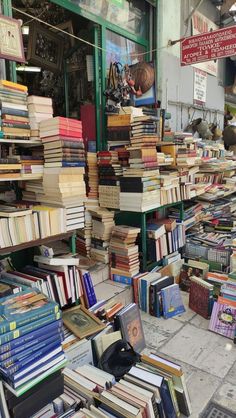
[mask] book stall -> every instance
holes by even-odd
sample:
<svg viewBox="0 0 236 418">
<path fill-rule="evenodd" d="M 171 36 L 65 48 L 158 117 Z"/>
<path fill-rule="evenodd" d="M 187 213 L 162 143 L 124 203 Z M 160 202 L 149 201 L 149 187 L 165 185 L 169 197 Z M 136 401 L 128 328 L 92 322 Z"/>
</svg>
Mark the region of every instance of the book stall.
<svg viewBox="0 0 236 418">
<path fill-rule="evenodd" d="M 41 81 L 26 76 L 14 81 L 0 79 L 0 257 L 0 418 L 98 418 L 113 417 L 174 418 L 191 415 L 192 410 L 183 366 L 146 346 L 142 315 L 146 314 L 168 323 L 168 319 L 185 314 L 184 291 L 189 297 L 189 308 L 207 321 L 209 333 L 217 333 L 236 343 L 236 161 L 232 152 L 225 150 L 222 140 L 197 135 L 194 131 L 173 132 L 169 127 L 166 112 L 147 103 L 140 104 L 138 100 L 154 83 L 154 67 L 149 63 L 141 63 L 140 67 L 124 66 L 119 93 L 109 82 L 115 64 L 111 63 L 108 86 L 105 92 L 106 145 L 96 148 L 96 133 L 88 134 L 93 117 L 89 118 L 91 108 L 86 104 L 79 107 L 74 96 L 73 83 L 71 96 L 62 104 L 59 91 L 55 91 L 55 85 L 61 86 L 60 76 Z M 84 49 L 75 62 L 68 57 L 68 66 L 75 66 L 88 57 L 88 49 Z M 136 80 L 141 69 L 149 74 L 149 86 Z M 37 53 L 33 58 L 31 43 L 29 62 L 37 63 Z M 87 100 L 92 84 L 86 80 Z M 52 31 L 52 37 L 57 43 L 60 36 Z"/>
</svg>

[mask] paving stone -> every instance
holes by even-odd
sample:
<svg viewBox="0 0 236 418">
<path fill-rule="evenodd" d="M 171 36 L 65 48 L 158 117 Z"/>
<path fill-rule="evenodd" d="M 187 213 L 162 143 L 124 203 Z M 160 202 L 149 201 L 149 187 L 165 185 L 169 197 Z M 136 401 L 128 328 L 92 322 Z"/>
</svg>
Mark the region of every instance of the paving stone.
<svg viewBox="0 0 236 418">
<path fill-rule="evenodd" d="M 236 361 L 234 364 L 227 374 L 225 378 L 225 382 L 226 381 L 235 385 L 236 385 Z"/>
<path fill-rule="evenodd" d="M 209 326 L 209 324 L 210 320 L 207 320 L 201 316 L 196 314 L 190 321 L 190 323 L 194 325 L 199 328 L 203 329 L 208 330 Z"/>
<path fill-rule="evenodd" d="M 161 347 L 160 351 L 177 359 L 193 366 L 201 370 L 222 378 L 226 375 L 236 360 L 236 351 L 233 342 L 217 334 L 192 326 L 194 325 L 186 324 L 183 328 L 166 343 Z"/>
<path fill-rule="evenodd" d="M 183 292 L 182 290 L 181 294 L 184 306 L 186 311 L 183 314 L 173 317 L 173 319 L 178 320 L 182 322 L 188 322 L 194 317 L 197 315 L 194 311 L 190 309 L 188 305 L 189 301 L 189 295 L 187 292 Z"/>
<path fill-rule="evenodd" d="M 180 321 L 176 321 L 172 319 L 164 320 L 166 319 L 152 317 L 142 312 L 142 320 L 144 331 L 146 342 L 147 348 L 157 349 L 164 344 L 165 340 L 166 341 L 180 329 L 184 325 Z"/>
<path fill-rule="evenodd" d="M 235 377 L 234 384 L 227 382 L 221 385 L 215 394 L 213 400 L 220 405 L 228 409 L 236 414 L 236 383 L 235 385 L 236 375 Z"/>
</svg>

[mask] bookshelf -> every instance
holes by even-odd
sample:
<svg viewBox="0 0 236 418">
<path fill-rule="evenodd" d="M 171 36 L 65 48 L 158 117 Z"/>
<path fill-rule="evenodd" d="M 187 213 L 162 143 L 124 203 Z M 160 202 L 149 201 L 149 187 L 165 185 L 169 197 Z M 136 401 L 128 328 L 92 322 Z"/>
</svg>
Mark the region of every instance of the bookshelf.
<svg viewBox="0 0 236 418">
<path fill-rule="evenodd" d="M 66 239 L 69 239 L 70 241 L 71 252 L 74 254 L 76 253 L 76 236 L 74 231 L 71 231 L 66 233 L 55 235 L 50 236 L 43 239 L 33 240 L 35 241 L 29 241 L 15 246 L 11 246 L 2 248 L 0 248 L 0 255 L 5 255 L 11 253 L 12 253 L 23 250 L 29 248 L 35 247 L 41 245 L 47 244 L 48 243 Z"/>
<path fill-rule="evenodd" d="M 25 145 L 28 146 L 35 146 L 42 145 L 42 141 L 40 140 L 36 141 L 28 140 L 8 139 L 1 138 L 0 141 L 0 145 L 3 144 L 19 144 L 23 146 Z"/>
<path fill-rule="evenodd" d="M 160 261 L 152 263 L 148 263 L 147 250 L 147 228 L 146 230 L 147 222 L 147 215 L 155 212 L 164 211 L 171 207 L 180 207 L 180 219 L 183 219 L 184 208 L 182 200 L 181 202 L 176 202 L 160 206 L 149 210 L 144 212 L 140 212 L 118 211 L 115 216 L 117 224 L 126 224 L 134 226 L 138 226 L 141 228 L 140 239 L 141 243 L 140 247 L 141 251 L 141 270 L 143 271 L 150 270 L 156 266 L 160 264 Z"/>
</svg>

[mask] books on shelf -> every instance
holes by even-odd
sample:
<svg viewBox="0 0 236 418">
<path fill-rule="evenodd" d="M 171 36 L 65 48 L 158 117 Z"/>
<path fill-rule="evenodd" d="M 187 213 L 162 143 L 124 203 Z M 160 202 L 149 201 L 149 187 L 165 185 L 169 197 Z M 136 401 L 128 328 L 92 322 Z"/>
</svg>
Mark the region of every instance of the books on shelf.
<svg viewBox="0 0 236 418">
<path fill-rule="evenodd" d="M 34 140 L 39 139 L 39 125 L 41 121 L 46 120 L 53 117 L 53 114 L 52 99 L 47 97 L 37 96 L 30 95 L 29 97 L 28 95 L 28 108 L 29 114 L 30 132 L 31 134 L 30 139 Z"/>
</svg>

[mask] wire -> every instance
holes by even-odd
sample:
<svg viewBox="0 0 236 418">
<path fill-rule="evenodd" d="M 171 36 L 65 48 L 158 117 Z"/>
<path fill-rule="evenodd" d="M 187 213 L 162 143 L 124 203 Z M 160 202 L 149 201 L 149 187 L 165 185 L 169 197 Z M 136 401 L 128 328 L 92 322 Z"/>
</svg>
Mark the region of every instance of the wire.
<svg viewBox="0 0 236 418">
<path fill-rule="evenodd" d="M 73 38 L 94 48 L 98 49 L 103 52 L 107 52 L 106 48 L 103 48 L 88 41 L 68 32 L 49 23 L 42 20 L 38 17 L 32 15 L 15 7 L 12 7 L 13 10 L 26 16 L 30 18 L 30 22 L 34 20 L 35 20 L 55 30 Z M 155 49 L 151 49 L 151 50 L 140 53 L 135 53 L 135 57 L 148 55 L 149 54 L 160 51 L 161 50 L 166 49 L 172 45 L 168 45 Z M 128 53 L 121 55 L 122 56 L 126 56 L 127 54 Z"/>
</svg>

